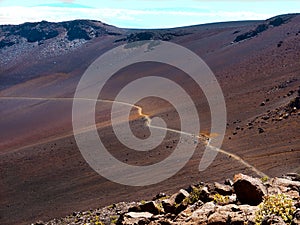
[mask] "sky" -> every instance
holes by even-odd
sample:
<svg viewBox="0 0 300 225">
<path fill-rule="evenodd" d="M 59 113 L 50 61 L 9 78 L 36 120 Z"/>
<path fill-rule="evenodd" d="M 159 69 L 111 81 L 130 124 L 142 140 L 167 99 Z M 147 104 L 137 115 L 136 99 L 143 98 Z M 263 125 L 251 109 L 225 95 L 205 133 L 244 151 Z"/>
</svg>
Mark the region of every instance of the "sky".
<svg viewBox="0 0 300 225">
<path fill-rule="evenodd" d="M 0 0 L 0 24 L 18 24 L 26 22 L 35 22 L 45 20 L 52 22 L 57 22 L 78 19 L 89 19 L 98 20 L 108 24 L 124 28 L 167 28 L 226 21 L 251 20 L 264 20 L 280 14 L 293 13 L 300 13 L 300 0 L 294 0 L 278 1 L 270 0 L 239 0 L 241 1 L 233 0 L 171 0 L 42 0 Z"/>
</svg>

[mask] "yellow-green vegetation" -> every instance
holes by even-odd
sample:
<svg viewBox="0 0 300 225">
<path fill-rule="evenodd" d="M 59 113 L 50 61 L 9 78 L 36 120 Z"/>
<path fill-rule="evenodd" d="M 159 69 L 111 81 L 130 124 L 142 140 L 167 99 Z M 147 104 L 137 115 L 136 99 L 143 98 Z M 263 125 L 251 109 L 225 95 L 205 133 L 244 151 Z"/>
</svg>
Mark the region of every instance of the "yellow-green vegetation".
<svg viewBox="0 0 300 225">
<path fill-rule="evenodd" d="M 113 205 L 110 205 L 106 208 L 111 209 L 115 208 L 115 204 L 111 204 Z"/>
<path fill-rule="evenodd" d="M 92 217 L 88 220 L 88 224 L 97 225 L 104 225 L 104 224 L 101 220 L 100 222 L 100 217 L 98 216 L 94 216 L 96 217 Z"/>
<path fill-rule="evenodd" d="M 163 202 L 159 202 L 157 205 L 157 207 L 159 211 L 159 213 L 163 212 L 164 210 L 162 203 Z"/>
<path fill-rule="evenodd" d="M 111 216 L 110 219 L 110 223 L 112 224 L 116 224 L 118 219 L 118 216 Z"/>
<path fill-rule="evenodd" d="M 161 201 L 164 200 L 169 199 L 171 197 L 167 195 L 168 196 L 164 196 L 157 199 Z"/>
<path fill-rule="evenodd" d="M 261 177 L 261 181 L 264 183 L 266 183 L 269 179 L 269 177 L 267 176 L 263 176 L 265 177 Z"/>
<path fill-rule="evenodd" d="M 143 205 L 147 203 L 146 202 L 145 200 L 141 200 L 140 203 L 141 204 Z"/>
<path fill-rule="evenodd" d="M 191 192 L 189 196 L 184 199 L 184 203 L 190 204 L 194 204 L 196 202 L 200 200 L 201 188 L 193 187 Z"/>
<path fill-rule="evenodd" d="M 217 193 L 217 195 L 216 193 L 213 197 L 213 200 L 216 204 L 221 205 L 228 204 L 229 202 L 229 198 L 228 196 L 224 196 Z"/>
<path fill-rule="evenodd" d="M 256 225 L 260 225 L 265 216 L 270 216 L 274 215 L 279 216 L 288 224 L 290 224 L 292 220 L 294 211 L 295 211 L 295 207 L 293 205 L 293 201 L 283 194 L 277 194 L 275 195 L 271 195 L 264 197 L 264 198 L 263 202 L 259 205 L 259 209 L 256 213 Z"/>
<path fill-rule="evenodd" d="M 94 223 L 96 224 L 94 225 L 106 225 L 102 222 L 100 221 L 98 221 Z"/>
</svg>

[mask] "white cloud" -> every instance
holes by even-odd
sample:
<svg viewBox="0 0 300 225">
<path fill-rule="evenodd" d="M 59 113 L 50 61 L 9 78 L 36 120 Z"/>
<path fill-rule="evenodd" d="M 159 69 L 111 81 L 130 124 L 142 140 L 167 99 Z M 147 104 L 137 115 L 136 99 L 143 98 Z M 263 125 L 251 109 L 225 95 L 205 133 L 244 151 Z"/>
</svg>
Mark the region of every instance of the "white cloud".
<svg viewBox="0 0 300 225">
<path fill-rule="evenodd" d="M 92 8 L 64 8 L 44 6 L 40 6 L 38 7 L 0 7 L 0 24 L 18 24 L 26 22 L 34 22 L 44 20 L 55 22 L 77 19 L 93 19 L 102 21 L 113 25 L 125 27 L 129 24 L 133 24 L 137 27 L 151 28 L 156 27 L 170 27 L 204 23 L 213 22 L 238 20 L 261 19 L 265 19 L 274 15 L 256 13 L 248 11 L 240 12 L 213 11 L 209 12 L 193 12 L 177 10 L 141 10 L 119 9 L 104 8 L 100 9 Z"/>
<path fill-rule="evenodd" d="M 71 3 L 75 1 L 73 0 L 61 0 L 61 1 L 67 3 Z"/>
<path fill-rule="evenodd" d="M 92 19 L 109 21 L 111 18 L 115 18 L 127 20 L 133 20 L 135 19 L 130 12 L 124 13 L 124 11 L 120 9 L 104 9 L 82 8 L 63 8 L 55 7 L 42 6 L 38 7 L 0 7 L 0 24 L 18 24 L 26 22 L 34 22 L 38 21 L 45 20 L 53 22 L 57 22 L 76 19 Z"/>
</svg>

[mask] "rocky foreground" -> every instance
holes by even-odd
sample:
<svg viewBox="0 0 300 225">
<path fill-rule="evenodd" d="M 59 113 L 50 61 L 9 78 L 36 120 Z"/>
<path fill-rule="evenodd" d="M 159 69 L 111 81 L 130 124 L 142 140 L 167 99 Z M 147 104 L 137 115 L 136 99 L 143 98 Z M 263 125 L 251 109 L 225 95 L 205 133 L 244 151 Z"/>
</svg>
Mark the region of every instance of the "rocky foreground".
<svg viewBox="0 0 300 225">
<path fill-rule="evenodd" d="M 160 224 L 164 225 L 181 224 L 185 225 L 202 224 L 232 224 L 236 225 L 253 224 L 300 224 L 300 174 L 289 174 L 280 178 L 255 178 L 242 174 L 237 174 L 232 181 L 228 179 L 223 184 L 217 183 L 200 183 L 181 190 L 171 196 L 161 193 L 156 196 L 150 201 L 114 204 L 105 208 L 81 212 L 75 212 L 65 218 L 52 220 L 47 222 L 40 221 L 35 224 L 56 225 L 74 224 L 97 225 L 112 224 L 127 225 L 132 224 L 143 225 L 147 224 L 152 225 L 156 225 Z"/>
</svg>

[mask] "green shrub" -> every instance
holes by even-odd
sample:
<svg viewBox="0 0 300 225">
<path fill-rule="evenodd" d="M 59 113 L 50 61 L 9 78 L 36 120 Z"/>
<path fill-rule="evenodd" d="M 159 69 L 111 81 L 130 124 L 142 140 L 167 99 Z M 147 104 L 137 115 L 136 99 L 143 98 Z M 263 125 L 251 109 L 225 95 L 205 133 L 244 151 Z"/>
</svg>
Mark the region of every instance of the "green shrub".
<svg viewBox="0 0 300 225">
<path fill-rule="evenodd" d="M 104 223 L 100 221 L 97 221 L 96 220 L 95 225 L 106 225 Z"/>
<path fill-rule="evenodd" d="M 110 217 L 110 223 L 112 224 L 116 224 L 118 220 L 119 217 L 115 215 L 111 216 Z"/>
<path fill-rule="evenodd" d="M 200 200 L 201 200 L 201 191 L 203 187 L 192 187 L 192 191 L 191 191 L 190 195 L 183 200 L 183 204 L 186 204 L 191 205 Z"/>
<path fill-rule="evenodd" d="M 146 201 L 145 200 L 141 200 L 140 203 L 142 205 L 146 204 Z"/>
<path fill-rule="evenodd" d="M 280 216 L 286 223 L 290 224 L 292 220 L 294 211 L 295 211 L 295 207 L 293 205 L 293 201 L 290 199 L 285 196 L 287 195 L 281 194 L 277 194 L 275 195 L 271 195 L 264 197 L 264 198 L 263 202 L 259 205 L 259 209 L 256 213 L 256 218 L 255 216 L 256 224 L 256 225 L 260 225 L 261 224 L 263 219 L 267 216 L 275 215 L 276 216 Z"/>
<path fill-rule="evenodd" d="M 110 205 L 106 208 L 111 209 L 112 209 L 116 207 L 116 206 L 117 205 L 114 204 Z"/>
<path fill-rule="evenodd" d="M 224 196 L 217 193 L 217 195 L 216 193 L 213 197 L 213 201 L 217 204 L 221 205 L 228 204 L 229 202 L 229 198 L 228 196 Z"/>
<path fill-rule="evenodd" d="M 184 203 L 190 204 L 194 204 L 196 202 L 200 200 L 201 190 L 201 188 L 193 187 L 191 192 L 189 196 L 184 199 Z"/>
<path fill-rule="evenodd" d="M 269 179 L 269 177 L 267 176 L 262 177 L 260 178 L 263 183 L 266 183 Z"/>
</svg>

